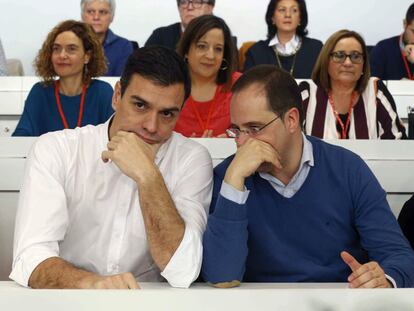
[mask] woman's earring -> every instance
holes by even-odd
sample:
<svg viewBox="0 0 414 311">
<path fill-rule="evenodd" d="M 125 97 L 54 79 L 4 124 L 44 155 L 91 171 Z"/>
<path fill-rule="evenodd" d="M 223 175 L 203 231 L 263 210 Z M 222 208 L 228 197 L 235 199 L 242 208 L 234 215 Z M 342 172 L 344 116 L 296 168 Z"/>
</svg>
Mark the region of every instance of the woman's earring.
<svg viewBox="0 0 414 311">
<path fill-rule="evenodd" d="M 228 63 L 226 59 L 224 58 L 223 57 L 222 63 L 220 69 L 220 70 L 224 71 L 224 70 L 228 69 Z"/>
</svg>

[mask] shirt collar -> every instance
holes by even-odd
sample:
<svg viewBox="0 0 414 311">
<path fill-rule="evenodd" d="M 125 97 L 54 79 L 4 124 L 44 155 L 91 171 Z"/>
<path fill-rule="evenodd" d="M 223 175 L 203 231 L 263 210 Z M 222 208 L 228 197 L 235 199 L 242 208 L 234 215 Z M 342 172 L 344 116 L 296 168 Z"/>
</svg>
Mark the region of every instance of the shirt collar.
<svg viewBox="0 0 414 311">
<path fill-rule="evenodd" d="M 112 43 L 117 37 L 112 31 L 108 28 L 105 38 L 104 42 L 104 46 L 105 46 Z"/>
<path fill-rule="evenodd" d="M 302 155 L 299 168 L 291 180 L 290 183 L 294 182 L 302 169 L 303 169 L 304 165 L 309 165 L 307 166 L 313 167 L 314 166 L 314 162 L 313 147 L 311 143 L 307 138 L 305 134 L 302 131 L 303 142 L 303 146 Z M 262 178 L 267 180 L 270 181 L 274 181 L 276 180 L 278 184 L 283 185 L 283 183 L 269 173 L 259 173 L 259 174 Z"/>
<path fill-rule="evenodd" d="M 290 54 L 294 53 L 297 49 L 300 43 L 300 39 L 297 35 L 293 36 L 293 38 L 284 45 L 280 43 L 277 34 L 273 37 L 274 38 L 270 40 L 268 45 L 271 47 L 276 46 L 276 48 L 280 53 L 285 54 Z"/>
</svg>

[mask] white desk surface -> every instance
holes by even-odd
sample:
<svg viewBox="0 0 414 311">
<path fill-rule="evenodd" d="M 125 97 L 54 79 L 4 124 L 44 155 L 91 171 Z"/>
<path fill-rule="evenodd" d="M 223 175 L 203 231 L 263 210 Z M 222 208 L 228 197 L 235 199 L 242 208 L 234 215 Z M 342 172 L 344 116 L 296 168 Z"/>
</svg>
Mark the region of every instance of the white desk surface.
<svg viewBox="0 0 414 311">
<path fill-rule="evenodd" d="M 399 310 L 414 310 L 414 289 L 357 290 L 347 288 L 347 284 L 341 283 L 294 283 L 290 284 L 280 283 L 244 283 L 240 287 L 231 289 L 216 289 L 204 284 L 194 284 L 188 289 L 178 289 L 170 287 L 167 283 L 141 283 L 142 290 L 135 291 L 117 290 L 35 290 L 23 288 L 12 282 L 0 282 L 0 310 L 57 310 L 61 311 L 72 310 L 186 310 L 310 310 L 340 311 L 345 310 Z"/>
</svg>

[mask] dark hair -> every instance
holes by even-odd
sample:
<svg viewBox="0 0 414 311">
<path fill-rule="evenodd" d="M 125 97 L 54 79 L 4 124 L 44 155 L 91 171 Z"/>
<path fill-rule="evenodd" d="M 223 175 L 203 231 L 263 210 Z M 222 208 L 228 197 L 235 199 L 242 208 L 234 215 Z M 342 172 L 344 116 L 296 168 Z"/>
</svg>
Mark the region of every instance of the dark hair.
<svg viewBox="0 0 414 311">
<path fill-rule="evenodd" d="M 178 44 L 177 51 L 180 56 L 185 57 L 188 53 L 192 44 L 196 44 L 200 39 L 203 36 L 209 31 L 213 29 L 219 29 L 223 31 L 224 39 L 223 66 L 227 68 L 223 70 L 219 70 L 217 74 L 216 83 L 219 84 L 225 84 L 223 91 L 226 91 L 230 89 L 232 84 L 232 75 L 236 70 L 238 66 L 237 57 L 237 51 L 229 28 L 223 19 L 213 15 L 203 15 L 194 19 L 189 23 Z"/>
<path fill-rule="evenodd" d="M 409 7 L 406 13 L 406 17 L 405 18 L 407 25 L 411 24 L 414 19 L 414 3 L 412 3 Z"/>
<path fill-rule="evenodd" d="M 259 85 L 263 88 L 263 92 L 267 100 L 269 109 L 274 112 L 282 118 L 286 112 L 292 108 L 298 109 L 299 113 L 299 118 L 300 124 L 303 124 L 304 116 L 302 105 L 302 100 L 300 90 L 295 80 L 288 72 L 273 65 L 258 65 L 245 72 L 236 82 L 232 88 L 233 95 L 255 84 Z"/>
<path fill-rule="evenodd" d="M 56 73 L 53 67 L 52 60 L 53 45 L 58 35 L 64 32 L 69 31 L 73 32 L 82 42 L 85 53 L 90 53 L 90 60 L 86 66 L 87 70 L 84 70 L 83 80 L 84 84 L 90 82 L 91 78 L 94 77 L 100 76 L 107 71 L 106 59 L 105 59 L 103 47 L 91 26 L 85 23 L 73 20 L 67 20 L 60 23 L 55 27 L 52 30 L 48 35 L 37 55 L 34 64 L 37 76 L 40 76 L 45 84 L 49 84 L 53 82 L 56 75 Z"/>
<path fill-rule="evenodd" d="M 329 37 L 325 43 L 321 50 L 318 58 L 313 69 L 311 77 L 314 82 L 325 90 L 327 91 L 331 89 L 331 83 L 329 74 L 328 70 L 331 57 L 331 53 L 332 53 L 336 45 L 341 39 L 348 38 L 354 38 L 358 41 L 361 46 L 363 55 L 364 62 L 362 70 L 362 74 L 363 73 L 357 82 L 355 89 L 357 92 L 362 93 L 365 89 L 367 87 L 370 76 L 370 67 L 369 63 L 368 54 L 365 42 L 360 34 L 354 31 L 344 29 L 336 32 Z"/>
<path fill-rule="evenodd" d="M 134 74 L 138 74 L 144 78 L 149 80 L 160 86 L 168 86 L 180 83 L 184 84 L 184 93 L 185 91 L 184 101 L 188 98 L 191 92 L 191 80 L 188 73 L 187 65 L 179 55 L 174 50 L 159 46 L 151 46 L 149 47 L 143 47 L 136 50 L 129 56 L 120 80 L 121 88 L 121 97 L 122 97 L 129 84 L 131 79 Z"/>
<path fill-rule="evenodd" d="M 204 1 L 204 2 L 213 6 L 215 6 L 215 0 L 206 0 L 208 1 Z M 181 5 L 180 4 L 180 0 L 177 0 L 177 6 Z"/>
<path fill-rule="evenodd" d="M 268 5 L 265 17 L 265 20 L 267 24 L 268 29 L 267 38 L 272 39 L 276 35 L 277 31 L 277 27 L 273 23 L 272 18 L 274 15 L 277 5 L 280 0 L 271 0 Z M 300 23 L 296 30 L 296 34 L 301 37 L 305 37 L 308 33 L 306 28 L 308 23 L 308 17 L 306 5 L 305 0 L 294 0 L 299 4 L 300 18 Z"/>
</svg>

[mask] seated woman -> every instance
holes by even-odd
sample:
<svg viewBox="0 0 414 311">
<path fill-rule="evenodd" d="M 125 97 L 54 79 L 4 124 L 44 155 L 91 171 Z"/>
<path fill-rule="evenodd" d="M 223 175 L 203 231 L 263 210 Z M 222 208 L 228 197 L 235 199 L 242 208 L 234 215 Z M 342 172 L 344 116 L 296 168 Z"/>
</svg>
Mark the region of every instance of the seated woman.
<svg viewBox="0 0 414 311">
<path fill-rule="evenodd" d="M 102 75 L 106 70 L 105 60 L 102 47 L 92 28 L 85 23 L 69 20 L 58 24 L 48 35 L 35 60 L 36 73 L 41 77 L 43 81 L 35 84 L 32 88 L 26 100 L 24 110 L 13 136 L 38 136 L 47 132 L 83 126 L 89 124 L 97 125 L 104 122 L 113 114 L 112 99 L 113 89 L 108 83 L 91 78 Z"/>
<path fill-rule="evenodd" d="M 353 31 L 341 30 L 332 35 L 326 42 L 322 49 L 312 74 L 312 81 L 308 82 L 304 81 L 300 85 L 305 115 L 305 134 L 327 139 L 397 139 L 406 138 L 405 129 L 397 114 L 395 102 L 384 84 L 376 78 L 370 77 L 370 69 L 365 42 L 359 34 Z"/>
<path fill-rule="evenodd" d="M 236 48 L 229 29 L 225 22 L 221 18 L 211 15 L 206 15 L 195 18 L 191 21 L 183 34 L 178 46 L 178 53 L 187 60 L 192 84 L 191 95 L 185 103 L 174 130 L 188 137 L 226 137 L 225 131 L 230 125 L 229 107 L 231 95 L 230 89 L 240 75 L 236 70 L 237 64 Z"/>
<path fill-rule="evenodd" d="M 265 19 L 267 24 L 268 29 L 267 40 L 260 41 L 253 45 L 246 53 L 246 60 L 244 66 L 244 71 L 259 64 L 273 64 L 288 71 L 293 77 L 301 79 L 306 79 L 310 78 L 313 68 L 323 44 L 318 40 L 306 37 L 308 32 L 306 29 L 308 22 L 308 18 L 305 0 L 271 0 L 268 5 Z"/>
</svg>

